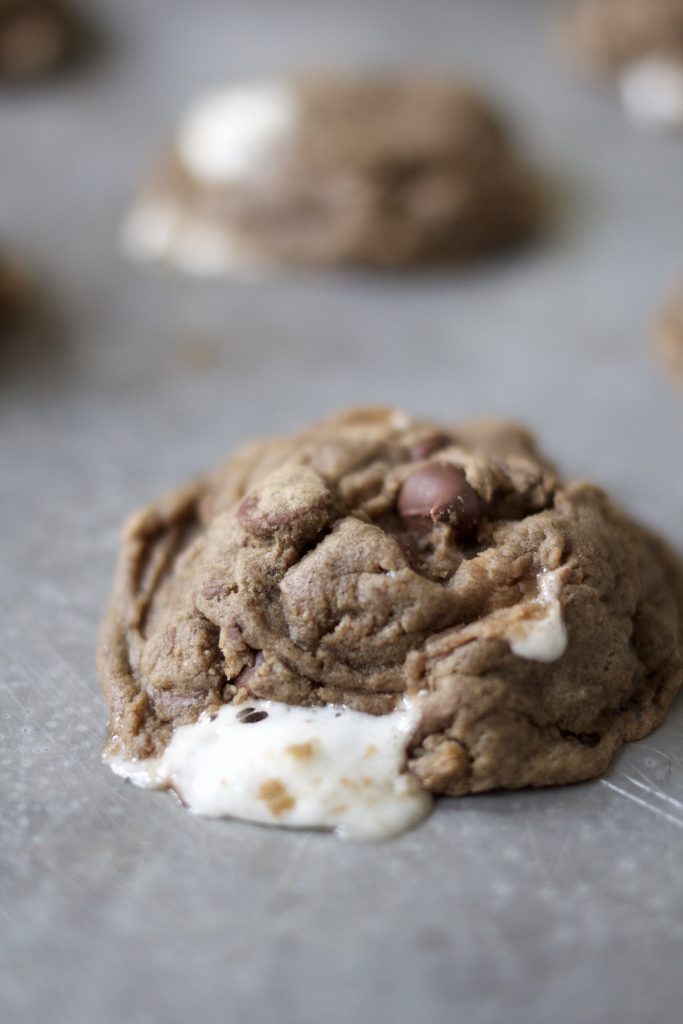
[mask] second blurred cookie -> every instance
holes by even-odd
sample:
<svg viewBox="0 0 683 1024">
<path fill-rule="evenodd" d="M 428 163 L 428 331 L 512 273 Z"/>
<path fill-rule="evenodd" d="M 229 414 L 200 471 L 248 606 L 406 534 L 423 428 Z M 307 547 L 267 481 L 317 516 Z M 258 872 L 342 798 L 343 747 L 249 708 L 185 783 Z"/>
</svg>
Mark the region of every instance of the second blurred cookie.
<svg viewBox="0 0 683 1024">
<path fill-rule="evenodd" d="M 568 36 L 580 60 L 592 70 L 615 81 L 620 91 L 624 108 L 634 119 L 643 124 L 672 128 L 683 128 L 683 0 L 575 0 L 568 23 Z"/>
<path fill-rule="evenodd" d="M 196 274 L 228 273 L 279 264 L 322 265 L 360 264 L 393 267 L 462 261 L 530 236 L 539 221 L 539 190 L 534 176 L 520 158 L 499 118 L 478 95 L 447 79 L 365 78 L 309 78 L 226 87 L 203 95 L 192 104 L 127 217 L 123 232 L 124 249 L 133 259 L 165 260 Z"/>
<path fill-rule="evenodd" d="M 70 55 L 75 46 L 75 40 L 79 29 L 70 8 L 59 0 L 0 0 L 0 81 L 16 81 L 30 79 L 50 72 Z"/>
</svg>

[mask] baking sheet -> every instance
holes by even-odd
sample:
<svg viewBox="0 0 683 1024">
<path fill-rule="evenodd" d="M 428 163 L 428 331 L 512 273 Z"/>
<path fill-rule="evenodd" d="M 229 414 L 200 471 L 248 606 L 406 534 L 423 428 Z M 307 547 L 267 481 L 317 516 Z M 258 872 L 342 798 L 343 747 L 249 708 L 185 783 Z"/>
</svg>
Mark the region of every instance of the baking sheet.
<svg viewBox="0 0 683 1024">
<path fill-rule="evenodd" d="M 61 1024 L 178 1021 L 414 1022 L 657 1024 L 679 1019 L 683 979 L 683 706 L 650 738 L 627 749 L 604 780 L 570 788 L 444 801 L 422 827 L 386 845 L 346 845 L 324 835 L 284 833 L 241 824 L 193 819 L 170 797 L 127 787 L 99 763 L 105 716 L 94 668 L 95 637 L 109 588 L 121 520 L 132 508 L 217 461 L 241 439 L 292 428 L 349 402 L 392 402 L 445 419 L 484 413 L 513 415 L 531 424 L 568 474 L 592 477 L 683 549 L 682 396 L 649 364 L 643 332 L 653 309 L 683 268 L 683 140 L 636 133 L 623 119 L 613 98 L 575 80 L 545 39 L 544 17 L 553 4 L 524 0 L 257 0 L 248 3 L 169 0 L 89 4 L 102 36 L 97 59 L 50 83 L 0 94 L 0 232 L 41 275 L 40 308 L 0 352 L 0 532 L 2 852 L 0 1006 L 3 1020 Z M 439 67 L 473 75 L 509 113 L 558 196 L 558 213 L 541 246 L 467 271 L 415 277 L 301 274 L 262 283 L 203 282 L 123 264 L 115 245 L 116 229 L 137 176 L 184 101 L 200 87 L 226 79 L 329 64 L 338 67 Z"/>
</svg>

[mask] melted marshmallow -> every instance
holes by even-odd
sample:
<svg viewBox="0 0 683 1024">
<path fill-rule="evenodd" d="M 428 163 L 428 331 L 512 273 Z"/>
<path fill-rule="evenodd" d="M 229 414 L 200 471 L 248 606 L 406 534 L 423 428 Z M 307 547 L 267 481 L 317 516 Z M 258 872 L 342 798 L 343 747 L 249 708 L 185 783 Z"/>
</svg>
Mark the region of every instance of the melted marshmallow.
<svg viewBox="0 0 683 1024">
<path fill-rule="evenodd" d="M 651 56 L 629 65 L 620 77 L 620 90 L 624 107 L 633 118 L 643 123 L 665 127 L 674 127 L 683 125 L 683 64 L 661 57 Z"/>
<path fill-rule="evenodd" d="M 180 212 L 175 206 L 167 202 L 149 199 L 136 204 L 129 212 L 123 224 L 121 232 L 121 243 L 124 254 L 133 259 L 150 259 L 161 258 L 169 253 L 180 224 Z"/>
<path fill-rule="evenodd" d="M 297 116 L 296 102 L 291 92 L 284 86 L 272 83 L 263 83 L 247 87 L 224 89 L 201 96 L 191 107 L 181 124 L 176 141 L 178 154 L 188 170 L 203 181 L 220 184 L 248 177 L 267 156 L 273 146 L 293 125 Z"/>
<path fill-rule="evenodd" d="M 173 787 L 193 812 L 213 817 L 228 816 L 265 824 L 301 828 L 335 829 L 342 837 L 357 839 L 380 839 L 404 832 L 427 814 L 432 802 L 413 776 L 403 771 L 407 744 L 415 723 L 415 713 L 408 700 L 393 714 L 374 716 L 334 706 L 307 708 L 290 706 L 276 702 L 256 700 L 246 705 L 226 705 L 212 718 L 205 714 L 194 724 L 178 727 L 162 756 L 144 761 L 132 761 L 114 757 L 108 761 L 115 772 L 142 787 Z"/>
<path fill-rule="evenodd" d="M 567 645 L 567 633 L 559 600 L 560 584 L 556 571 L 540 574 L 538 581 L 538 597 L 534 603 L 544 609 L 544 614 L 538 618 L 534 618 L 515 623 L 510 629 L 508 639 L 512 652 L 520 657 L 541 662 L 551 662 L 560 658 L 565 652 Z"/>
<path fill-rule="evenodd" d="M 189 273 L 201 276 L 209 276 L 231 273 L 246 277 L 265 273 L 265 264 L 257 259 L 224 225 L 215 225 L 196 219 L 169 201 L 149 198 L 139 201 L 128 213 L 121 230 L 121 247 L 125 256 L 136 261 L 167 260 Z"/>
</svg>

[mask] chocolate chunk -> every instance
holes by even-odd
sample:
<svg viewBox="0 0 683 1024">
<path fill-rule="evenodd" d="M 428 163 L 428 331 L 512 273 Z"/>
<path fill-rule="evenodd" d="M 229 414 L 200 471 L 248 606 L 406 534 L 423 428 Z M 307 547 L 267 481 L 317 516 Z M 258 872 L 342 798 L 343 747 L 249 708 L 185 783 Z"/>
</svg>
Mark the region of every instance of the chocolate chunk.
<svg viewBox="0 0 683 1024">
<path fill-rule="evenodd" d="M 328 497 L 311 505 L 306 505 L 284 509 L 268 514 L 260 510 L 258 497 L 248 495 L 238 507 L 236 515 L 240 524 L 245 531 L 259 538 L 266 539 L 271 537 L 279 530 L 290 526 L 305 518 L 325 512 L 331 502 Z"/>
<path fill-rule="evenodd" d="M 443 448 L 452 443 L 452 439 L 443 433 L 434 433 L 425 437 L 416 443 L 410 450 L 410 455 L 411 461 L 420 461 L 427 458 L 435 452 Z"/>
<path fill-rule="evenodd" d="M 419 528 L 438 522 L 450 522 L 457 536 L 464 537 L 472 532 L 485 509 L 485 505 L 468 482 L 462 468 L 446 463 L 430 463 L 413 472 L 403 484 L 398 497 L 398 511 L 402 518 L 411 526 Z"/>
</svg>

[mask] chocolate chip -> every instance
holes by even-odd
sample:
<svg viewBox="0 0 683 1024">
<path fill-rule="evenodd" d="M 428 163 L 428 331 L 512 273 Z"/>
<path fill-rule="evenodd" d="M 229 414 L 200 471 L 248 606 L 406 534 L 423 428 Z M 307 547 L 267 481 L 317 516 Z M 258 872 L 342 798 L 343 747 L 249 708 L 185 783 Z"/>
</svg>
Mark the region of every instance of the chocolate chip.
<svg viewBox="0 0 683 1024">
<path fill-rule="evenodd" d="M 254 712 L 252 708 L 252 713 L 247 715 L 239 720 L 245 724 L 249 724 L 256 723 L 265 719 L 268 717 L 268 713 L 264 711 L 255 711 Z"/>
<path fill-rule="evenodd" d="M 430 463 L 418 469 L 407 478 L 398 494 L 398 512 L 410 527 L 419 529 L 437 522 L 449 522 L 458 537 L 464 537 L 472 532 L 485 509 L 485 505 L 468 482 L 462 468 L 446 463 Z"/>
<path fill-rule="evenodd" d="M 452 439 L 443 433 L 436 433 L 427 436 L 415 444 L 410 450 L 410 455 L 411 461 L 420 461 L 427 458 L 435 452 L 450 444 Z"/>
<path fill-rule="evenodd" d="M 255 709 L 252 707 L 248 706 L 241 709 L 236 716 L 238 720 L 242 720 L 250 714 L 254 713 Z"/>
</svg>

